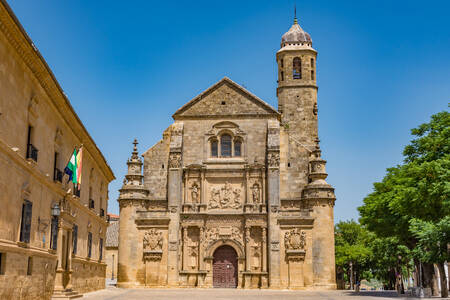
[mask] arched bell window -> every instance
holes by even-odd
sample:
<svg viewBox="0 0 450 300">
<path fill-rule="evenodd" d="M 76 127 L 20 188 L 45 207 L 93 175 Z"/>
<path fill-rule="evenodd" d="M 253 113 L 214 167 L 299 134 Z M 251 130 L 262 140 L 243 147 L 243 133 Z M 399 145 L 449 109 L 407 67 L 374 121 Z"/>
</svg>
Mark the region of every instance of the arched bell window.
<svg viewBox="0 0 450 300">
<path fill-rule="evenodd" d="M 218 157 L 218 141 L 216 140 L 212 140 L 211 143 L 211 156 L 214 157 Z"/>
<path fill-rule="evenodd" d="M 231 157 L 232 141 L 231 135 L 225 134 L 221 136 L 220 144 L 221 142 L 221 156 L 224 157 Z"/>
<path fill-rule="evenodd" d="M 293 60 L 293 79 L 301 79 L 302 77 L 301 71 L 302 73 L 301 59 L 299 57 L 295 57 Z"/>
</svg>

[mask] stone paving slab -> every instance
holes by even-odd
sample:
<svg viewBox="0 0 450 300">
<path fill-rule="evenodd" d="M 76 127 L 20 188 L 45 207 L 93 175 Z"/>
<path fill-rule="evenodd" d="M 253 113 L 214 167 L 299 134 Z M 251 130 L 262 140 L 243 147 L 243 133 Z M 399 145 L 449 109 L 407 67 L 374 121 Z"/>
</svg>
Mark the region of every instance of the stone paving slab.
<svg viewBox="0 0 450 300">
<path fill-rule="evenodd" d="M 128 300 L 173 300 L 177 299 L 188 300 L 208 300 L 212 299 L 223 300 L 241 300 L 295 300 L 314 300 L 318 299 L 331 300 L 362 300 L 405 299 L 409 298 L 398 297 L 396 292 L 388 291 L 370 291 L 357 293 L 349 291 L 302 291 L 268 290 L 247 290 L 225 289 L 130 289 L 108 288 L 107 289 L 85 294 L 83 299 L 102 300 L 119 300 L 123 299 Z"/>
</svg>

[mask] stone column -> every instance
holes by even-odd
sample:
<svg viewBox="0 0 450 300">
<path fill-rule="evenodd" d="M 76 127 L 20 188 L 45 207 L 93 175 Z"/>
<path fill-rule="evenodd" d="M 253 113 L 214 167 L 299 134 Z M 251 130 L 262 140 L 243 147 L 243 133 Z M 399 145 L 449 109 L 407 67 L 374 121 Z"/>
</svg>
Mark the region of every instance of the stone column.
<svg viewBox="0 0 450 300">
<path fill-rule="evenodd" d="M 63 254 L 63 231 L 64 229 L 62 227 L 61 220 L 59 220 L 58 229 L 57 253 L 57 267 L 55 277 L 54 291 L 63 291 L 64 289 L 63 281 L 64 271 L 62 264 Z"/>
<path fill-rule="evenodd" d="M 71 289 L 72 287 L 71 279 L 72 273 L 72 250 L 73 246 L 72 239 L 72 233 L 73 227 L 67 229 L 67 267 L 68 279 L 68 283 L 66 287 L 66 289 Z"/>
<path fill-rule="evenodd" d="M 246 271 L 250 271 L 250 255 L 251 257 L 250 248 L 250 240 L 251 242 L 250 235 L 250 228 L 251 227 L 247 226 L 245 228 L 245 239 L 246 243 L 245 247 L 246 253 Z"/>
<path fill-rule="evenodd" d="M 203 263 L 203 255 L 204 257 L 202 242 L 204 242 L 204 228 L 205 227 L 201 226 L 199 228 L 199 245 L 198 250 L 199 256 L 198 254 L 199 260 L 198 267 L 199 265 L 199 270 L 204 270 Z"/>
<path fill-rule="evenodd" d="M 269 279 L 269 286 L 275 288 L 280 286 L 280 265 L 281 261 L 280 254 L 280 228 L 277 222 L 280 203 L 280 131 L 279 122 L 275 120 L 270 120 L 268 123 L 267 162 L 267 196 L 268 218 L 268 255 L 269 267 L 268 265 Z"/>
<path fill-rule="evenodd" d="M 187 258 L 188 260 L 188 247 L 187 243 L 188 233 L 188 228 L 186 227 L 182 227 L 183 236 L 182 247 L 182 264 L 181 269 L 183 270 L 187 270 L 188 263 Z"/>
<path fill-rule="evenodd" d="M 265 227 L 262 227 L 262 270 L 263 272 L 267 272 L 267 235 L 266 237 L 267 232 Z"/>
</svg>

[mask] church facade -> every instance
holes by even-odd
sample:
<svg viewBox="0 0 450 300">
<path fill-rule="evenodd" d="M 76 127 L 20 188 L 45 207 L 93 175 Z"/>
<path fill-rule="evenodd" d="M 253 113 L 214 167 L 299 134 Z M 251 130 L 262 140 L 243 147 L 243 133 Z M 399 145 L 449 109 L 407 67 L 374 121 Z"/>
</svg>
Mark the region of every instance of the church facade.
<svg viewBox="0 0 450 300">
<path fill-rule="evenodd" d="M 335 199 L 334 190 L 325 180 L 327 176 L 319 145 L 316 73 L 316 54 L 310 36 L 300 27 L 295 19 L 293 26 L 282 37 L 281 48 L 276 54 L 278 69 L 277 110 L 230 79 L 224 78 L 177 110 L 173 115 L 174 123 L 164 131 L 163 138 L 140 157 L 135 143 L 119 198 L 120 210 L 118 268 L 118 287 L 199 287 L 325 289 L 335 289 L 334 229 L 333 212 Z"/>
</svg>

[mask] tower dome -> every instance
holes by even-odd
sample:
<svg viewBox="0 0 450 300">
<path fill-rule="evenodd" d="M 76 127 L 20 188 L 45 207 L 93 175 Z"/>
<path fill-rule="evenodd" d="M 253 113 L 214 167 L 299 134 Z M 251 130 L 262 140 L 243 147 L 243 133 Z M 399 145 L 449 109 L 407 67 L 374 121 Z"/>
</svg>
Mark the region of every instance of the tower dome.
<svg viewBox="0 0 450 300">
<path fill-rule="evenodd" d="M 298 23 L 297 18 L 294 18 L 294 23 L 289 30 L 289 31 L 284 34 L 283 35 L 281 41 L 281 47 L 283 47 L 290 44 L 299 45 L 305 45 L 312 46 L 312 40 L 309 34 L 302 29 Z"/>
</svg>

